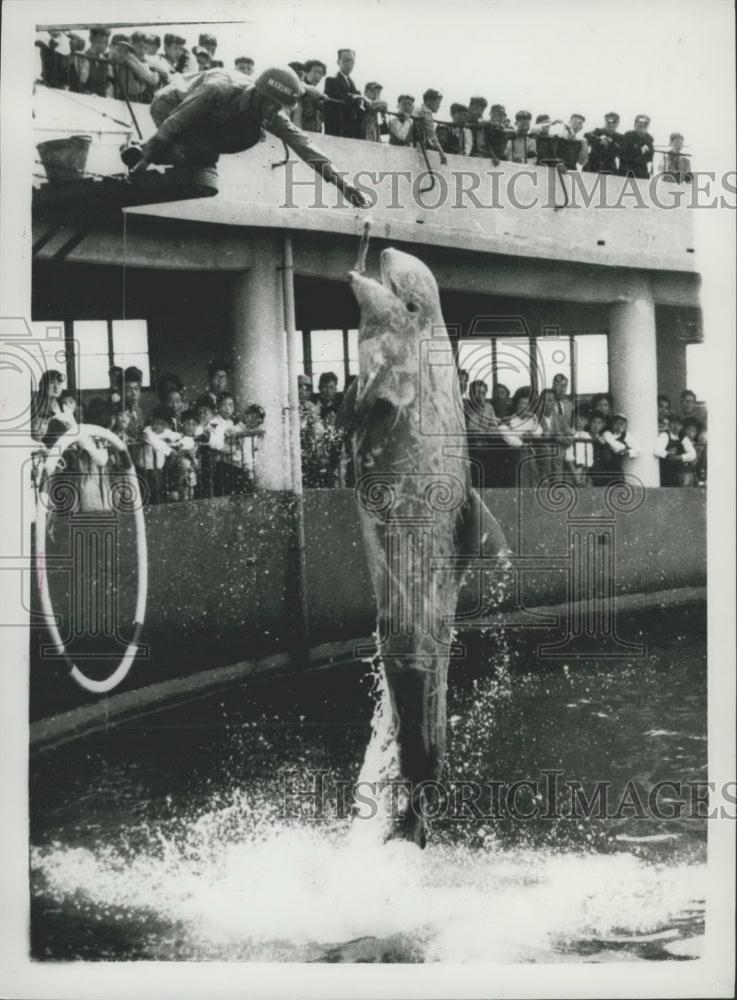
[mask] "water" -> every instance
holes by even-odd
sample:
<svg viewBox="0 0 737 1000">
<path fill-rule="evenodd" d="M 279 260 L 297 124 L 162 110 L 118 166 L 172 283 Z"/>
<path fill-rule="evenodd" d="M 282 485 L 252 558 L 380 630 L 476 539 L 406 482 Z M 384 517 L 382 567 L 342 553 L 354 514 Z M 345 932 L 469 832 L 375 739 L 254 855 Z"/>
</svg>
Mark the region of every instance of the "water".
<svg viewBox="0 0 737 1000">
<path fill-rule="evenodd" d="M 682 960 L 698 956 L 703 932 L 706 820 L 639 818 L 624 809 L 617 819 L 568 818 L 524 820 L 483 814 L 434 821 L 427 851 L 396 843 L 377 848 L 357 843 L 334 783 L 356 778 L 368 738 L 371 710 L 365 670 L 345 667 L 220 694 L 146 717 L 31 760 L 32 952 L 39 959 L 85 959 L 512 962 Z M 596 781 L 609 780 L 615 807 L 630 781 L 647 803 L 647 790 L 660 780 L 706 780 L 706 699 L 704 639 L 692 622 L 676 644 L 670 631 L 643 661 L 551 666 L 537 662 L 529 647 L 520 645 L 507 654 L 491 639 L 475 652 L 475 666 L 452 679 L 449 706 L 449 777 L 480 782 L 534 780 L 545 770 L 561 770 L 563 779 L 580 781 L 590 794 Z M 315 819 L 313 798 L 284 800 L 285 781 L 305 792 L 318 769 L 324 771 L 324 815 Z M 522 795 L 518 807 L 527 812 L 536 800 Z"/>
</svg>

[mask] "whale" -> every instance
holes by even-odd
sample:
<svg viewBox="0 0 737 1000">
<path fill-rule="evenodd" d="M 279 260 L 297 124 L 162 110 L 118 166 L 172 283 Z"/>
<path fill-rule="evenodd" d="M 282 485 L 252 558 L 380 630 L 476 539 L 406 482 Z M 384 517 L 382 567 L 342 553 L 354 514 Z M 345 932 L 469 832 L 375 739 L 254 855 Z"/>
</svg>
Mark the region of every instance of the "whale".
<svg viewBox="0 0 737 1000">
<path fill-rule="evenodd" d="M 380 253 L 380 281 L 353 270 L 348 277 L 360 310 L 358 341 L 359 373 L 344 397 L 339 420 L 352 449 L 361 532 L 377 608 L 375 666 L 376 698 L 371 737 L 357 785 L 368 783 L 379 793 L 377 809 L 381 841 L 400 839 L 425 847 L 429 783 L 441 780 L 445 760 L 448 668 L 455 646 L 453 624 L 460 589 L 468 575 L 468 558 L 484 556 L 503 566 L 508 550 L 503 530 L 472 486 L 456 366 L 442 312 L 437 284 L 429 266 L 408 253 L 390 247 Z"/>
</svg>

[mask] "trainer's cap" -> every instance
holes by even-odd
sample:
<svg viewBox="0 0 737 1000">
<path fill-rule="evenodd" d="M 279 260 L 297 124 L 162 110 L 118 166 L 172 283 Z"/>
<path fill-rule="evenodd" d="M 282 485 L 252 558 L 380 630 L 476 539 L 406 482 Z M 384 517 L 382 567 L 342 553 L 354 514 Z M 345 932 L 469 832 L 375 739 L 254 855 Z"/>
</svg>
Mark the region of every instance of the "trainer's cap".
<svg viewBox="0 0 737 1000">
<path fill-rule="evenodd" d="M 303 92 L 303 87 L 297 75 L 292 69 L 275 67 L 264 70 L 255 81 L 255 89 L 265 96 L 269 97 L 288 107 L 294 106 Z"/>
</svg>

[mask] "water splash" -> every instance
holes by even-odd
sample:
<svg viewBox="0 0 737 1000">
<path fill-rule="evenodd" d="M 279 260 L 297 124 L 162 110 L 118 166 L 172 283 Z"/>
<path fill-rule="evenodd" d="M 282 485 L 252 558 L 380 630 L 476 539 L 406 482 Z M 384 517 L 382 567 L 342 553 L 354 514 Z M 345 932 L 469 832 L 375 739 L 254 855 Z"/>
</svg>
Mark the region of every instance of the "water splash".
<svg viewBox="0 0 737 1000">
<path fill-rule="evenodd" d="M 636 946 L 649 935 L 671 940 L 690 912 L 697 912 L 703 865 L 656 865 L 626 853 L 604 855 L 524 849 L 503 849 L 490 837 L 480 849 L 431 843 L 425 852 L 400 841 L 369 849 L 349 836 L 347 820 L 316 827 L 286 824 L 239 794 L 228 804 L 170 828 L 154 827 L 132 848 L 124 836 L 118 846 L 72 847 L 56 844 L 31 852 L 36 890 L 50 908 L 75 909 L 92 922 L 112 924 L 146 942 L 141 958 L 359 961 L 386 959 L 388 941 L 399 961 L 492 962 L 550 961 L 590 951 L 593 943 Z"/>
</svg>

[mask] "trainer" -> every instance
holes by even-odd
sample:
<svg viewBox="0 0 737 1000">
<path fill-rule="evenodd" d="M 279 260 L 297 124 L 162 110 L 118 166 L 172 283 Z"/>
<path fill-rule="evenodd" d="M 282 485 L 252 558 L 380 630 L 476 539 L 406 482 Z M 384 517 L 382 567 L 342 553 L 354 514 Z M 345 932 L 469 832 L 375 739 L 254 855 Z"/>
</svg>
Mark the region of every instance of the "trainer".
<svg viewBox="0 0 737 1000">
<path fill-rule="evenodd" d="M 328 157 L 313 145 L 309 137 L 292 123 L 282 111 L 294 107 L 305 89 L 292 69 L 272 68 L 266 70 L 253 82 L 247 77 L 220 69 L 206 71 L 187 80 L 180 80 L 165 87 L 155 97 L 150 108 L 151 117 L 158 128 L 156 133 L 140 147 L 141 158 L 131 169 L 131 174 L 141 173 L 150 164 L 167 164 L 198 167 L 214 167 L 221 154 L 247 150 L 263 139 L 265 130 L 279 138 L 327 181 L 336 185 L 355 206 L 365 207 L 366 203 L 361 193 L 336 173 Z"/>
</svg>

